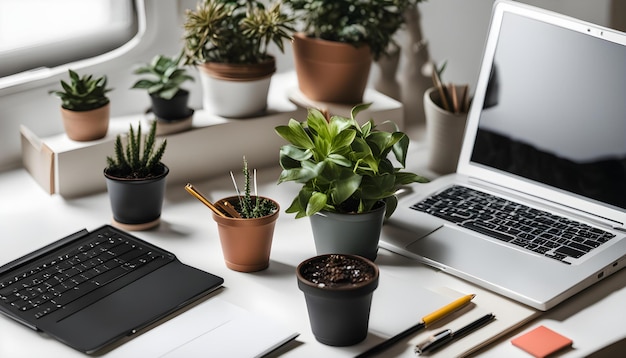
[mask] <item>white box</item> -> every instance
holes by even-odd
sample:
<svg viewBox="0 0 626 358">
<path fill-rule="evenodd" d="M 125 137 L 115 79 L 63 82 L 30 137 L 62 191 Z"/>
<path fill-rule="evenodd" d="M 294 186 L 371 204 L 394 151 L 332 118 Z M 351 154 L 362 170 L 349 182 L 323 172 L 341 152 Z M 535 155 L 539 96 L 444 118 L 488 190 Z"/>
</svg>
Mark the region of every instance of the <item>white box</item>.
<svg viewBox="0 0 626 358">
<path fill-rule="evenodd" d="M 226 174 L 232 170 L 241 168 L 244 155 L 251 166 L 258 167 L 278 165 L 280 147 L 287 143 L 274 132 L 275 126 L 287 124 L 290 118 L 305 121 L 307 109 L 297 105 L 290 95 L 297 87 L 294 73 L 274 75 L 270 89 L 267 113 L 259 117 L 244 119 L 229 119 L 213 115 L 201 110 L 195 111 L 192 128 L 182 132 L 166 135 L 168 144 L 162 160 L 170 169 L 168 184 L 184 183 Z M 107 156 L 114 155 L 114 142 L 117 135 L 127 133 L 130 126 L 142 122 L 142 128 L 150 128 L 146 117 L 140 114 L 111 119 L 109 131 L 104 139 L 86 142 L 75 142 L 63 134 L 40 139 L 26 127 L 21 127 L 22 143 L 22 154 L 24 165 L 38 183 L 50 194 L 56 193 L 67 198 L 82 196 L 106 190 L 106 182 L 103 174 Z M 363 102 L 373 102 L 372 106 L 358 117 L 364 121 L 373 116 L 378 123 L 389 119 L 401 125 L 403 114 L 402 106 L 399 102 L 368 88 Z M 333 114 L 348 116 L 351 106 L 328 104 L 326 108 Z M 325 105 L 313 102 L 308 105 Z M 300 97 L 299 104 L 306 105 Z"/>
</svg>

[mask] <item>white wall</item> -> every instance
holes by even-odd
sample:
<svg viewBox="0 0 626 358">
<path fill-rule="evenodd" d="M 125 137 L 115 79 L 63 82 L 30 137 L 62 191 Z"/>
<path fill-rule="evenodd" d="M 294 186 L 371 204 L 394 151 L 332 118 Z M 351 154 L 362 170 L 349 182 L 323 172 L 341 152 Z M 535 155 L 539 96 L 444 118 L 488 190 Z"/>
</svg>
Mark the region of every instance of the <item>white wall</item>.
<svg viewBox="0 0 626 358">
<path fill-rule="evenodd" d="M 428 0 L 419 5 L 424 36 L 428 40 L 430 55 L 435 62 L 449 61 L 445 76 L 447 81 L 475 83 L 493 0 Z M 83 68 L 71 67 L 82 73 L 106 74 L 114 91 L 110 93 L 112 105 L 112 117 L 143 112 L 149 104 L 144 91 L 128 89 L 136 79 L 131 73 L 136 64 L 149 61 L 155 54 L 175 55 L 182 46 L 182 26 L 185 8 L 195 8 L 196 0 L 161 1 L 157 0 L 146 0 L 147 30 L 139 44 L 120 57 L 100 64 L 93 64 Z M 18 166 L 21 162 L 19 135 L 19 124 L 24 124 L 40 136 L 49 136 L 63 131 L 59 110 L 59 98 L 48 95 L 48 91 L 59 87 L 59 80 L 66 78 L 66 68 L 49 78 L 25 85 L 0 90 L 0 170 Z M 610 16 L 610 0 L 527 0 L 526 2 L 607 26 Z M 277 56 L 279 72 L 292 68 L 291 49 L 286 47 L 286 54 Z M 191 107 L 201 108 L 201 92 L 198 80 L 194 85 L 188 87 L 192 90 Z"/>
</svg>

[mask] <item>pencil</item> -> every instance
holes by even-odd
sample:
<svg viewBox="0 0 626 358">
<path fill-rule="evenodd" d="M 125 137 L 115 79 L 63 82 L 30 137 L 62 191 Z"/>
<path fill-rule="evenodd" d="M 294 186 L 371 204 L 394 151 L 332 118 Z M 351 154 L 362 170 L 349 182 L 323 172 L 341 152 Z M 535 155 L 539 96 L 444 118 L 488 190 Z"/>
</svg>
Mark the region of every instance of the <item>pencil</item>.
<svg viewBox="0 0 626 358">
<path fill-rule="evenodd" d="M 216 214 L 222 217 L 228 217 L 218 209 L 207 199 L 199 192 L 189 183 L 187 183 L 185 187 L 185 188 L 191 195 L 195 197 L 204 204 L 208 207 Z"/>
</svg>

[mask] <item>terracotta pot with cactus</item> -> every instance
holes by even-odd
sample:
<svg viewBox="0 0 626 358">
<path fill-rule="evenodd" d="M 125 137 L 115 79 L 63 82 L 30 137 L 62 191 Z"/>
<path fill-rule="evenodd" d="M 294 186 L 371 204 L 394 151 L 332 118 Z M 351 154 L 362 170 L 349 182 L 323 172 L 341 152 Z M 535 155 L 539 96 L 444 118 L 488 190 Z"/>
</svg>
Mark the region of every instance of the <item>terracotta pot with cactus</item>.
<svg viewBox="0 0 626 358">
<path fill-rule="evenodd" d="M 280 206 L 275 200 L 258 195 L 256 191 L 256 171 L 254 171 L 253 177 L 255 193 L 251 192 L 251 177 L 245 157 L 243 171 L 245 181 L 243 193 L 238 188 L 234 176 L 231 171 L 231 176 L 237 195 L 219 199 L 213 204 L 190 184 L 185 187 L 187 191 L 211 208 L 213 218 L 217 224 L 219 237 L 226 266 L 233 270 L 243 272 L 253 272 L 266 269 L 269 265 L 274 228 L 279 215 Z"/>
</svg>

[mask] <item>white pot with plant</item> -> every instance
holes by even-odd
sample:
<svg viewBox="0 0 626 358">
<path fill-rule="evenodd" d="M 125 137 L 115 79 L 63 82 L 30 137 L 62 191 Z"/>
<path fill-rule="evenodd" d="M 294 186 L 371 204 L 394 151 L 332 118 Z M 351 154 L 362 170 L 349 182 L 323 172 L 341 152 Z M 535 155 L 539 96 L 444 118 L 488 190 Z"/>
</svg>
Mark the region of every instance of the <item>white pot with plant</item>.
<svg viewBox="0 0 626 358">
<path fill-rule="evenodd" d="M 267 99 L 271 77 L 276 71 L 275 58 L 267 52 L 269 44 L 274 43 L 280 51 L 284 51 L 284 40 L 291 40 L 293 19 L 283 12 L 280 1 L 268 7 L 261 1 L 246 1 L 200 0 L 195 11 L 187 10 L 184 26 L 184 56 L 186 64 L 194 65 L 199 69 L 203 92 L 203 106 L 205 110 L 221 116 L 241 118 L 263 114 L 267 106 Z"/>
</svg>

